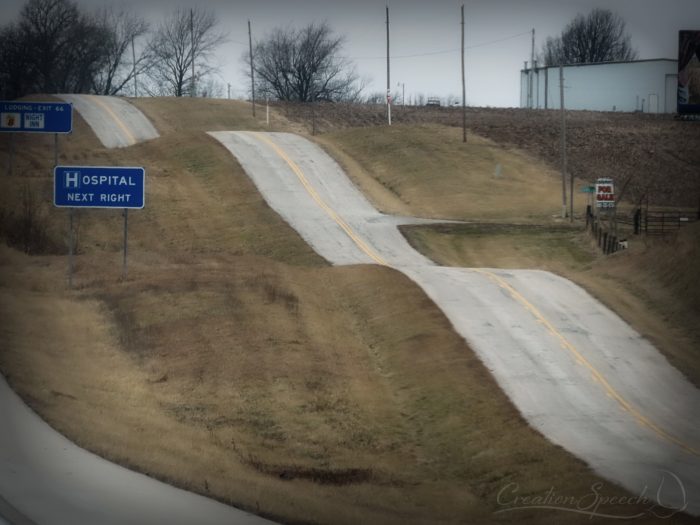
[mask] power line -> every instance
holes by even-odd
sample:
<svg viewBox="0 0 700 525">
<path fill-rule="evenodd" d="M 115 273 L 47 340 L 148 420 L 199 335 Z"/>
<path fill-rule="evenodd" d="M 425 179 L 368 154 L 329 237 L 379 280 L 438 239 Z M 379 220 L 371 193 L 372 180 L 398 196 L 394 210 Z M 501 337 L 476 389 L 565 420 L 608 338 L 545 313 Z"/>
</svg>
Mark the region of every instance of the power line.
<svg viewBox="0 0 700 525">
<path fill-rule="evenodd" d="M 402 55 L 392 55 L 391 59 L 401 59 L 422 57 L 461 52 L 461 48 L 455 48 L 451 49 L 421 53 Z M 486 46 L 517 38 L 522 36 L 531 34 L 531 29 L 527 31 L 494 40 L 466 46 L 465 49 L 472 49 Z M 343 58 L 355 60 L 361 60 L 386 59 L 386 56 L 359 56 L 357 57 L 343 57 Z"/>
</svg>

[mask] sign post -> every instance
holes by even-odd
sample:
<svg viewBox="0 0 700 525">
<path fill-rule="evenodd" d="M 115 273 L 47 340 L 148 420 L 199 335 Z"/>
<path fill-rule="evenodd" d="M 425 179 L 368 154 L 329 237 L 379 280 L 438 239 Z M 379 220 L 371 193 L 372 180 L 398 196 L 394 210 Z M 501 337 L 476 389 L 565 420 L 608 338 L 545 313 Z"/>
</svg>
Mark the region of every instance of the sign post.
<svg viewBox="0 0 700 525">
<path fill-rule="evenodd" d="M 616 214 L 614 184 L 613 179 L 609 178 L 597 178 L 595 186 L 595 203 L 596 209 L 600 210 L 600 213 L 607 218 L 608 225 L 609 229 L 611 226 L 617 238 L 617 231 Z"/>
<path fill-rule="evenodd" d="M 128 208 L 125 208 L 123 213 L 124 217 L 124 234 L 123 257 L 123 269 L 122 276 L 123 280 L 127 280 L 127 249 L 128 241 L 127 243 L 128 235 Z"/>
<path fill-rule="evenodd" d="M 72 283 L 73 261 L 73 235 L 72 212 L 74 208 L 119 208 L 124 210 L 124 228 L 123 279 L 127 278 L 127 247 L 128 209 L 143 209 L 145 202 L 145 171 L 143 167 L 107 167 L 85 166 L 55 166 L 54 171 L 54 206 L 70 208 L 69 287 Z"/>
</svg>

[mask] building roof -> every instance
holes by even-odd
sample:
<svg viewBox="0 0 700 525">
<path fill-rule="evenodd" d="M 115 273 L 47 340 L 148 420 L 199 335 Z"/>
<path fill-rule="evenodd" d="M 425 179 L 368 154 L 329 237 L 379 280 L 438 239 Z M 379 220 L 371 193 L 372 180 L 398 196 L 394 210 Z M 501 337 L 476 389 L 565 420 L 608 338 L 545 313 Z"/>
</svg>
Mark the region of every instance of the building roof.
<svg viewBox="0 0 700 525">
<path fill-rule="evenodd" d="M 563 64 L 563 67 L 572 67 L 595 66 L 605 65 L 624 64 L 642 63 L 649 62 L 658 62 L 663 61 L 677 63 L 678 59 L 664 58 L 656 58 L 654 59 L 647 59 L 622 61 L 595 62 Z M 552 68 L 556 68 L 561 67 L 558 65 L 551 65 L 547 66 L 540 66 L 533 69 L 538 70 Z M 532 68 L 521 69 L 521 72 L 530 71 Z"/>
</svg>

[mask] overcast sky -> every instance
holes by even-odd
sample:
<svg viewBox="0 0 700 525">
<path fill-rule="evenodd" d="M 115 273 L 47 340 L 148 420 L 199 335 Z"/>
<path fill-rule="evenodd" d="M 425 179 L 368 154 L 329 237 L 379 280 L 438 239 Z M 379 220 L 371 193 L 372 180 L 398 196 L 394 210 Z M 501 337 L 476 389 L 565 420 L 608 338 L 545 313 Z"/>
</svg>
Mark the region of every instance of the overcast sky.
<svg viewBox="0 0 700 525">
<path fill-rule="evenodd" d="M 578 13 L 586 14 L 595 7 L 608 8 L 622 16 L 640 59 L 677 58 L 678 31 L 682 29 L 700 29 L 700 0 L 389 0 L 391 37 L 391 88 L 401 93 L 400 83 L 405 84 L 406 99 L 418 93 L 442 97 L 461 94 L 460 57 L 460 7 L 464 2 L 466 11 L 467 81 L 468 104 L 483 106 L 517 106 L 519 99 L 519 71 L 530 55 L 531 37 L 529 31 L 536 29 L 536 51 L 547 36 L 555 36 Z M 262 37 L 273 28 L 281 26 L 300 26 L 313 21 L 327 21 L 336 32 L 346 37 L 344 54 L 353 58 L 359 73 L 368 80 L 367 91 L 384 91 L 386 87 L 386 47 L 385 0 L 192 0 L 188 1 L 156 0 L 77 0 L 85 9 L 95 9 L 107 5 L 121 5 L 144 16 L 154 25 L 177 6 L 187 7 L 194 5 L 215 11 L 219 16 L 221 27 L 228 32 L 229 41 L 221 47 L 218 58 L 221 69 L 220 82 L 231 85 L 233 97 L 243 97 L 247 92 L 247 80 L 242 71 L 241 55 L 247 50 L 247 20 L 251 20 L 254 39 Z M 24 2 L 20 0 L 1 0 L 0 5 L 0 21 L 14 20 Z"/>
</svg>

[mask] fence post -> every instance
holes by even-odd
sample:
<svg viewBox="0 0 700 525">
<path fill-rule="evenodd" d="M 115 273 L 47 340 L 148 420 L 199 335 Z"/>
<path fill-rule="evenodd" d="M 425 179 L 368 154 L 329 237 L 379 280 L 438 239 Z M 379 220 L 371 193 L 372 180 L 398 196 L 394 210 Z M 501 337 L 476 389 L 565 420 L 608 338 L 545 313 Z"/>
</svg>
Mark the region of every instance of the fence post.
<svg viewBox="0 0 700 525">
<path fill-rule="evenodd" d="M 603 234 L 603 239 L 602 246 L 604 254 L 607 254 L 607 246 L 608 234 L 609 233 L 605 232 Z"/>
</svg>

